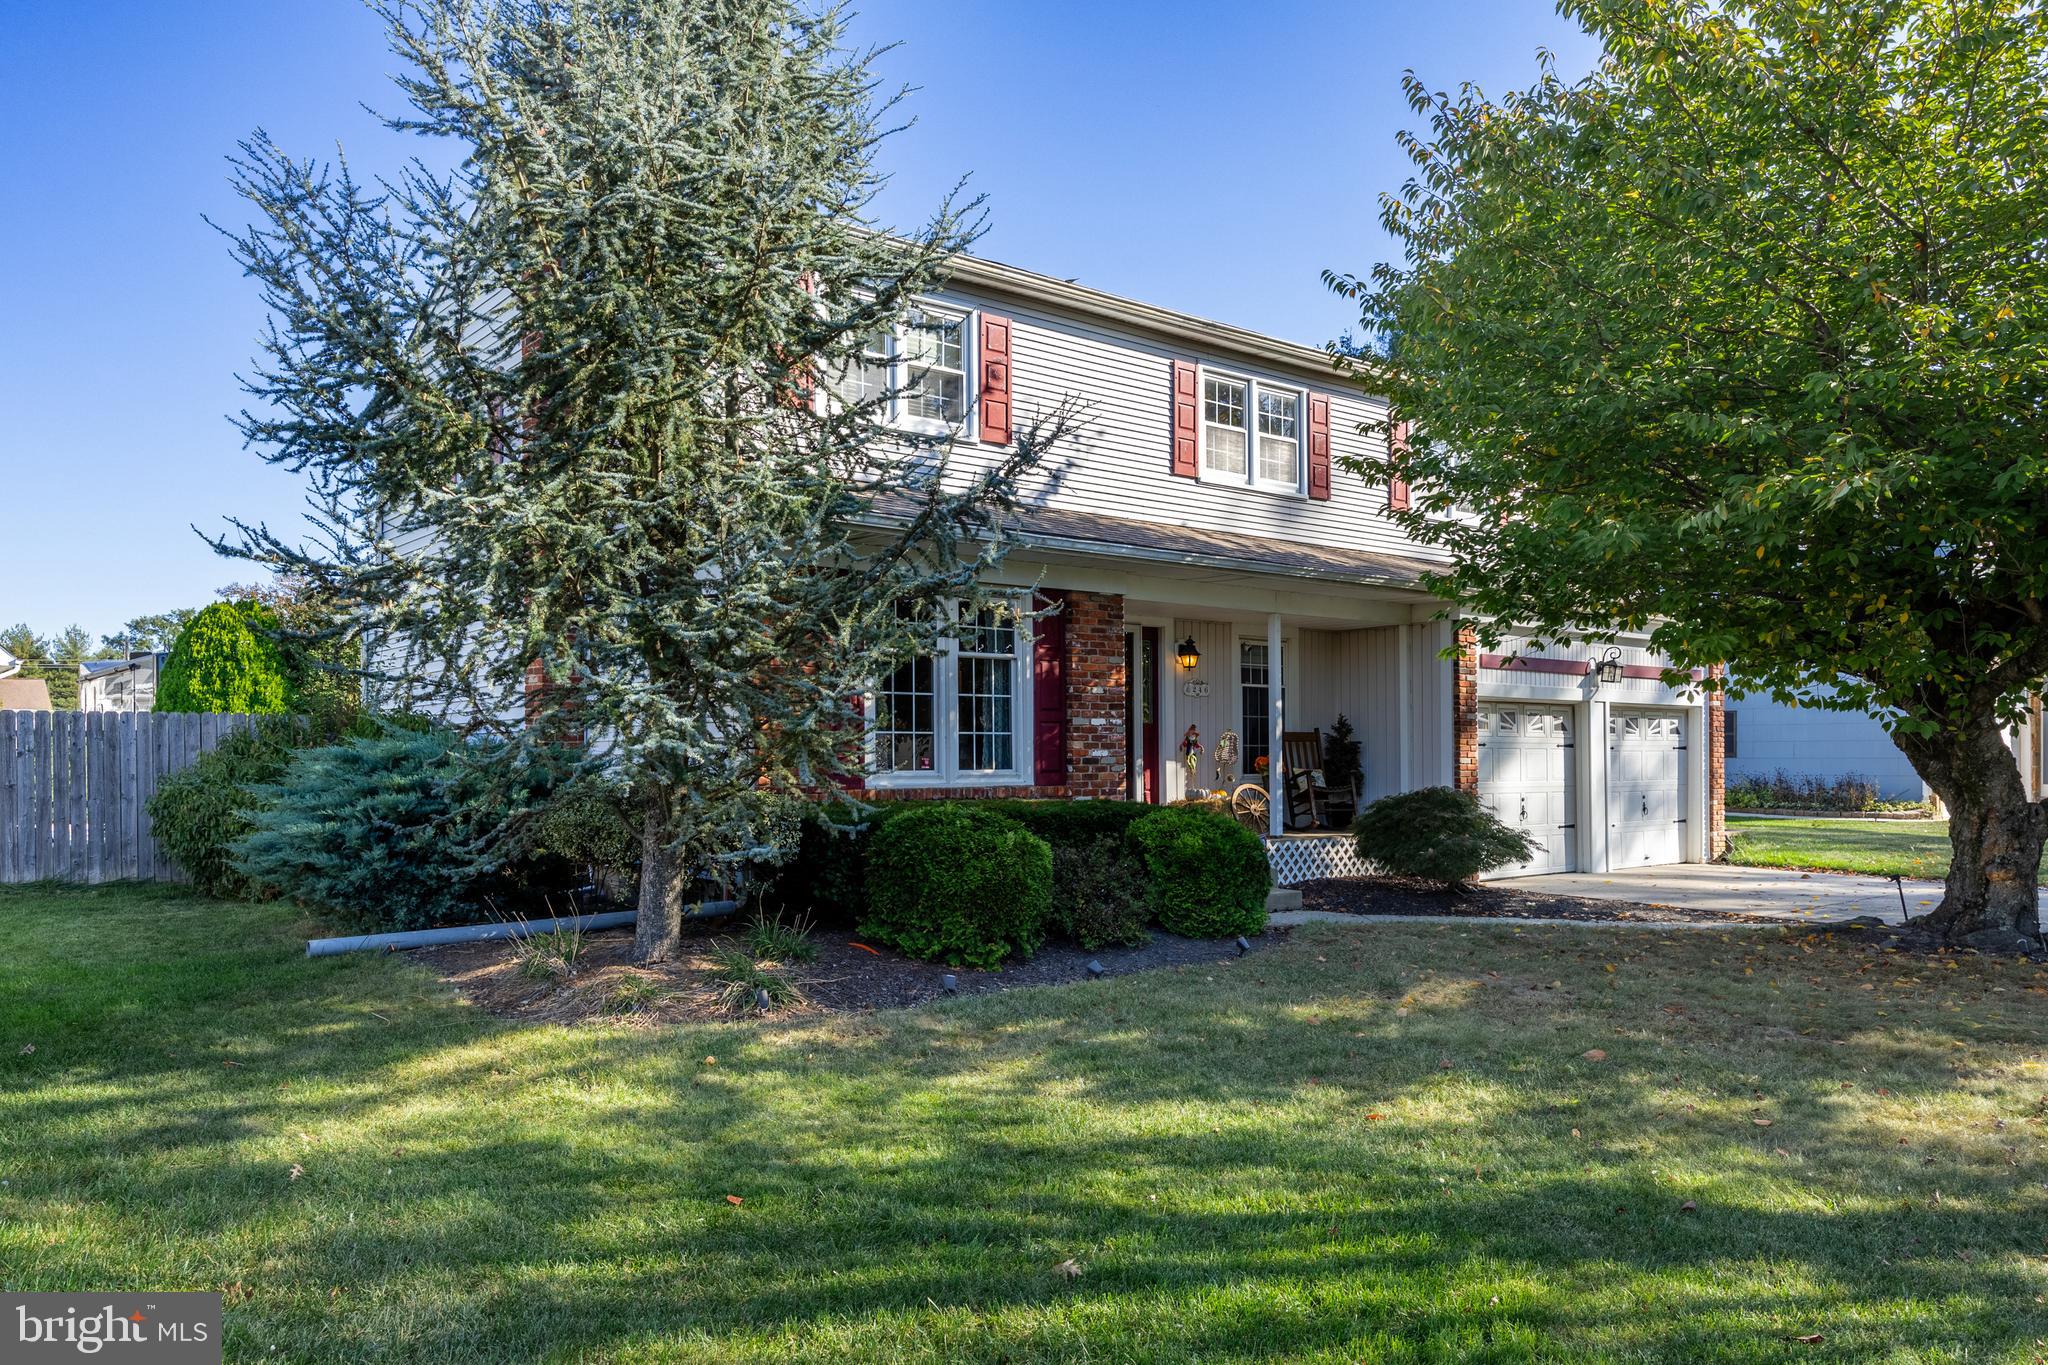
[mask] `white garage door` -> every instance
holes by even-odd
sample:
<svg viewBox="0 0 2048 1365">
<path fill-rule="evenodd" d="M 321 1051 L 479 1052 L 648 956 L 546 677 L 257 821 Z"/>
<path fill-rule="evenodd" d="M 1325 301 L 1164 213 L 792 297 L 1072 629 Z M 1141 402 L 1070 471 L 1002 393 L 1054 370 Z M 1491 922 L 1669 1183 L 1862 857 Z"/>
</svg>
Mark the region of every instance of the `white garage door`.
<svg viewBox="0 0 2048 1365">
<path fill-rule="evenodd" d="M 1609 834 L 1610 866 L 1616 869 L 1682 862 L 1686 830 L 1685 773 L 1686 735 L 1682 713 L 1657 709 L 1613 708 L 1609 716 Z"/>
<path fill-rule="evenodd" d="M 1566 871 L 1576 868 L 1576 764 L 1574 760 L 1575 723 L 1572 708 L 1484 702 L 1478 709 L 1479 796 L 1482 804 L 1507 823 L 1524 831 L 1538 850 L 1528 863 L 1499 871 L 1496 875 Z"/>
</svg>

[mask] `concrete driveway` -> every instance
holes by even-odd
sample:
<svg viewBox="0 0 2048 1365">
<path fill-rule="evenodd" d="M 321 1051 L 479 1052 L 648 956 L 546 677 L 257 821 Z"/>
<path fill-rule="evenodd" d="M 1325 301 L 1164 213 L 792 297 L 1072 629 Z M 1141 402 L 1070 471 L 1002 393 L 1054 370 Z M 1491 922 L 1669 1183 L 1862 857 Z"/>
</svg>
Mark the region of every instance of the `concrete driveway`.
<svg viewBox="0 0 2048 1365">
<path fill-rule="evenodd" d="M 1792 921 L 1844 919 L 1873 914 L 1892 924 L 1902 922 L 1900 891 L 1889 878 L 1710 864 L 1679 864 L 1609 873 L 1569 873 L 1502 879 L 1492 884 L 1512 889 L 1703 910 L 1767 915 Z M 1906 880 L 1903 885 L 1905 910 L 1914 916 L 1926 914 L 1939 903 L 1943 887 L 1936 881 Z M 2048 911 L 2048 891 L 2042 892 L 2042 905 Z"/>
</svg>

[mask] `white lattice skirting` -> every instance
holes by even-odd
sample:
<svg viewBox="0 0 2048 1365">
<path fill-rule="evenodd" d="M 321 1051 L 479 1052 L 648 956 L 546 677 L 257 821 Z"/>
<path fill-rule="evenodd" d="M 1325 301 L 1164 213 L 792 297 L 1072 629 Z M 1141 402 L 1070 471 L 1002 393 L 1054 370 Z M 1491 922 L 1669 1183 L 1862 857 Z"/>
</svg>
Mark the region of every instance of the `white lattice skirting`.
<svg viewBox="0 0 2048 1365">
<path fill-rule="evenodd" d="M 1276 884 L 1283 887 L 1318 879 L 1369 875 L 1369 868 L 1359 857 L 1351 837 L 1344 834 L 1288 837 L 1262 836 Z"/>
</svg>

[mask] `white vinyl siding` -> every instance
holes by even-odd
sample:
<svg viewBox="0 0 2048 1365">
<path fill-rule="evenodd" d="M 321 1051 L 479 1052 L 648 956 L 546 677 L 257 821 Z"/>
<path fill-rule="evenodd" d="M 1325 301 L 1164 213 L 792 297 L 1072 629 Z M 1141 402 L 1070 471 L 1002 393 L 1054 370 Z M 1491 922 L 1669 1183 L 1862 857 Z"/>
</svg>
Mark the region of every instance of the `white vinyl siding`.
<svg viewBox="0 0 2048 1365">
<path fill-rule="evenodd" d="M 1359 429 L 1386 416 L 1384 402 L 1349 387 L 1325 369 L 1291 373 L 1202 351 L 1199 335 L 1174 342 L 1036 308 L 1026 299 L 975 295 L 958 289 L 936 294 L 933 303 L 966 314 L 983 307 L 1012 319 L 1013 402 L 1020 431 L 1070 398 L 1088 405 L 1072 433 L 1022 483 L 1025 502 L 1129 519 L 1440 560 L 1442 551 L 1412 543 L 1387 516 L 1385 490 L 1344 471 L 1344 461 L 1383 455 L 1384 438 Z M 1308 392 L 1327 393 L 1331 400 L 1332 496 L 1328 501 L 1281 495 L 1276 486 L 1225 477 L 1177 478 L 1171 475 L 1172 429 L 1171 360 L 1193 360 L 1204 370 L 1303 395 L 1297 426 L 1305 438 Z M 994 464 L 1003 453 L 964 441 L 954 452 L 952 476 L 961 480 Z M 1197 403 L 1204 406 L 1205 386 L 1197 382 Z M 968 373 L 974 373 L 970 327 Z M 1197 430 L 1207 425 L 1198 406 Z"/>
</svg>

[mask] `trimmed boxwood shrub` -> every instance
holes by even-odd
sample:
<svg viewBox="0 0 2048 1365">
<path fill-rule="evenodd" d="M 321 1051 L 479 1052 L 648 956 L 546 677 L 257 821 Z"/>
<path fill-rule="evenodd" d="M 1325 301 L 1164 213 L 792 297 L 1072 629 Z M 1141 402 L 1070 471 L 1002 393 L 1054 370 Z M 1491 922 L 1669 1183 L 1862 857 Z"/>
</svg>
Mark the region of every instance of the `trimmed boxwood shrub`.
<svg viewBox="0 0 2048 1365">
<path fill-rule="evenodd" d="M 1260 932 L 1266 924 L 1266 897 L 1271 888 L 1271 868 L 1259 837 L 1226 816 L 1193 807 L 1165 807 L 1131 824 L 1129 838 L 1143 859 L 1148 879 L 1147 895 L 1154 919 L 1168 931 L 1192 938 L 1222 938 Z"/>
<path fill-rule="evenodd" d="M 1149 940 L 1144 866 L 1124 838 L 1103 836 L 1086 843 L 1052 847 L 1053 923 L 1061 934 L 1085 949 L 1141 945 Z"/>
<path fill-rule="evenodd" d="M 286 769 L 296 735 L 288 721 L 230 735 L 188 767 L 162 779 L 146 807 L 156 843 L 203 894 L 229 899 L 248 899 L 262 894 L 262 887 L 234 865 L 233 846 L 252 831 L 250 815 L 266 803 L 257 787 L 276 782 Z"/>
<path fill-rule="evenodd" d="M 1379 799 L 1367 807 L 1354 822 L 1353 833 L 1360 858 L 1389 874 L 1437 882 L 1452 890 L 1461 890 L 1481 872 L 1524 861 L 1536 851 L 1524 834 L 1505 824 L 1479 804 L 1475 796 L 1445 787 L 1432 787 Z"/>
<path fill-rule="evenodd" d="M 884 821 L 872 835 L 866 869 L 867 913 L 859 928 L 863 935 L 919 958 L 992 969 L 1013 953 L 1030 954 L 1043 940 L 1051 907 L 1052 861 L 1049 844 L 1014 821 L 967 803 L 931 803 L 912 806 Z"/>
<path fill-rule="evenodd" d="M 1106 837 L 1124 841 L 1131 824 L 1159 808 L 1141 802 L 1101 800 L 1081 801 L 1040 799 L 1001 799 L 968 803 L 1015 820 L 1054 847 L 1081 847 Z"/>
</svg>

